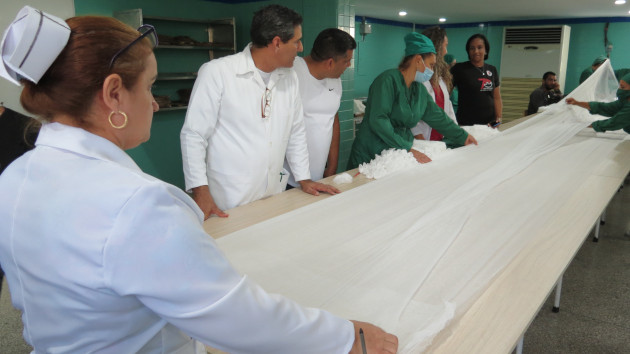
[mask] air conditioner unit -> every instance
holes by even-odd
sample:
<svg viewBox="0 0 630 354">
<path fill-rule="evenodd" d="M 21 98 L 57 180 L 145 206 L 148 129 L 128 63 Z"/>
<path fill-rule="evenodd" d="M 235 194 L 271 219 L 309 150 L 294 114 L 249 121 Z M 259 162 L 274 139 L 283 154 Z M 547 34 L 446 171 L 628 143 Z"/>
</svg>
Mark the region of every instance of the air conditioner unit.
<svg viewBox="0 0 630 354">
<path fill-rule="evenodd" d="M 564 93 L 565 78 L 569 48 L 570 26 L 563 25 L 561 26 L 504 27 L 504 32 L 500 71 L 501 78 L 535 78 L 541 80 L 544 73 L 548 71 L 557 73 L 560 86 Z"/>
</svg>

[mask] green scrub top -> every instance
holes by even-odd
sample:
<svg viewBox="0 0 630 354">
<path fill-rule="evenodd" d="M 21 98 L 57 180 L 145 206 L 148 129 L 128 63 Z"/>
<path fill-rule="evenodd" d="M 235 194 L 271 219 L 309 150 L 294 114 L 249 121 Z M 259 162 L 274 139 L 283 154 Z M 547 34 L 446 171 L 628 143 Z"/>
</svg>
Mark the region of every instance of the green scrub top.
<svg viewBox="0 0 630 354">
<path fill-rule="evenodd" d="M 600 132 L 610 131 L 622 129 L 628 133 L 630 133 L 630 102 L 626 100 L 622 101 L 619 100 L 608 103 L 596 102 L 589 102 L 590 110 L 590 114 L 597 114 L 611 118 L 605 120 L 593 121 L 592 126 L 595 131 Z"/>
<path fill-rule="evenodd" d="M 376 78 L 370 87 L 364 118 L 360 126 L 353 144 L 347 168 L 352 170 L 362 163 L 369 162 L 384 150 L 392 148 L 410 150 L 413 144 L 414 138 L 411 129 L 421 120 L 425 121 L 428 125 L 437 130 L 446 138 L 460 146 L 463 146 L 468 135 L 464 130 L 454 123 L 434 101 L 423 85 L 414 81 L 408 89 L 402 74 L 398 69 L 392 69 L 384 72 Z"/>
<path fill-rule="evenodd" d="M 589 67 L 584 70 L 583 71 L 580 76 L 579 81 L 580 84 L 590 77 L 594 72 L 592 68 L 593 67 Z"/>
</svg>

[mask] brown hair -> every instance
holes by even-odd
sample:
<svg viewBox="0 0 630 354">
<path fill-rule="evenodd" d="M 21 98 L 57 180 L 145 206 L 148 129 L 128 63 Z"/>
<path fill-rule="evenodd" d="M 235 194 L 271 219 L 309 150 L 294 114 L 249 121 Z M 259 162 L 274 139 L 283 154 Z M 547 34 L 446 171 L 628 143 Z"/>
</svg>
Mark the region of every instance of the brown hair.
<svg viewBox="0 0 630 354">
<path fill-rule="evenodd" d="M 449 92 L 451 92 L 453 88 L 452 79 L 452 75 L 450 72 L 448 64 L 444 60 L 443 44 L 446 36 L 447 36 L 446 31 L 438 26 L 434 26 L 424 30 L 422 34 L 430 38 L 433 43 L 436 50 L 436 61 L 434 69 L 435 73 L 430 80 L 432 86 L 435 87 L 439 86 L 439 79 L 442 78 L 446 85 Z"/>
<path fill-rule="evenodd" d="M 428 57 L 434 54 L 435 53 L 423 53 L 421 54 L 414 54 L 406 56 L 402 59 L 398 66 L 398 69 L 402 71 L 403 70 L 407 69 L 410 65 L 412 60 L 415 56 L 416 55 L 420 55 L 424 61 L 427 57 Z"/>
<path fill-rule="evenodd" d="M 113 18 L 98 16 L 80 16 L 71 18 L 66 21 L 71 29 L 71 33 L 68 43 L 60 54 L 37 84 L 26 80 L 22 80 L 24 87 L 20 100 L 24 108 L 31 113 L 49 121 L 57 114 L 65 114 L 75 119 L 79 125 L 86 125 L 85 119 L 95 96 L 102 88 L 105 78 L 111 74 L 119 74 L 126 89 L 132 89 L 144 69 L 143 65 L 152 48 L 148 38 L 134 45 L 117 59 L 113 67 L 109 68 L 110 61 L 116 52 L 128 45 L 139 36 L 139 32 Z"/>
</svg>

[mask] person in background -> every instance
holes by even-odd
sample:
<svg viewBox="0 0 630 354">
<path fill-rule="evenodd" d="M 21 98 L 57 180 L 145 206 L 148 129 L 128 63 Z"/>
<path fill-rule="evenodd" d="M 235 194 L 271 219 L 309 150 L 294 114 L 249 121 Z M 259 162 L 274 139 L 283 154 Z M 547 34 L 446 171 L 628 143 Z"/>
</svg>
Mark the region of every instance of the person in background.
<svg viewBox="0 0 630 354">
<path fill-rule="evenodd" d="M 584 82 L 591 75 L 608 59 L 606 55 L 600 55 L 594 60 L 591 66 L 583 70 L 583 71 L 580 76 L 579 82 L 580 84 Z"/>
<path fill-rule="evenodd" d="M 33 148 L 39 131 L 40 123 L 36 120 L 26 116 L 0 105 L 0 175 L 5 170 L 7 166 L 17 158 Z M 1 292 L 4 273 L 2 267 L 0 265 L 0 290 Z"/>
<path fill-rule="evenodd" d="M 497 70 L 494 66 L 484 63 L 488 58 L 490 47 L 488 40 L 483 34 L 474 34 L 468 40 L 466 45 L 469 61 L 458 63 L 451 70 L 453 77 L 453 85 L 458 88 L 458 107 L 456 115 L 458 123 L 462 125 L 471 125 L 480 124 L 494 127 L 502 122 L 502 102 L 499 77 Z"/>
<path fill-rule="evenodd" d="M 418 162 L 422 163 L 431 162 L 430 158 L 418 151 L 411 149 L 414 139 L 411 129 L 417 125 L 421 119 L 453 141 L 460 145 L 477 144 L 476 140 L 450 119 L 435 103 L 422 84 L 433 76 L 432 68 L 436 61 L 436 51 L 430 39 L 422 34 L 412 32 L 405 36 L 405 56 L 397 69 L 390 69 L 379 75 L 370 86 L 364 118 L 360 126 L 353 144 L 347 168 L 352 169 L 363 163 L 369 162 L 384 150 L 393 148 L 406 150 L 412 153 Z"/>
<path fill-rule="evenodd" d="M 0 174 L 4 171 L 9 164 L 24 153 L 34 148 L 34 144 L 38 134 L 41 125 L 37 120 L 0 105 Z"/>
<path fill-rule="evenodd" d="M 298 52 L 302 52 L 302 17 L 294 11 L 279 5 L 269 5 L 254 13 L 250 34 L 252 42 L 240 53 L 210 61 L 201 66 L 194 85 L 184 124 L 180 135 L 186 190 L 192 191 L 193 197 L 207 218 L 212 214 L 225 217 L 229 216 L 223 211 L 284 191 L 288 180 L 288 172 L 283 167 L 285 156 L 292 170 L 295 180 L 299 182 L 303 191 L 315 195 L 321 192 L 336 194 L 339 190 L 331 186 L 311 181 L 306 135 L 297 76 L 291 68 Z"/>
<path fill-rule="evenodd" d="M 563 97 L 556 75 L 554 72 L 549 71 L 543 74 L 542 85 L 533 91 L 530 95 L 527 114 L 530 115 L 538 112 L 538 107 L 545 106 L 559 102 Z"/>
<path fill-rule="evenodd" d="M 456 87 L 452 87 L 452 81 L 451 84 L 452 89 L 450 93 L 450 100 L 453 106 L 453 109 L 456 113 L 458 106 L 457 108 L 458 96 L 458 90 Z M 444 57 L 444 61 L 446 62 L 448 66 L 449 72 L 450 74 L 450 71 L 457 62 L 455 58 L 452 54 L 446 54 Z M 452 73 L 451 76 L 452 78 Z"/>
<path fill-rule="evenodd" d="M 124 150 L 136 147 L 149 139 L 153 113 L 159 109 L 150 90 L 159 72 L 153 50 L 158 41 L 153 26 L 143 25 L 136 31 L 111 17 L 81 16 L 64 20 L 26 6 L 9 29 L 17 49 L 32 46 L 29 55 L 3 47 L 0 74 L 24 85 L 20 99 L 25 109 L 47 121 L 41 128 L 35 148 L 14 161 L 0 176 L 0 263 L 5 270 L 14 306 L 22 311 L 25 338 L 37 353 L 61 352 L 74 353 L 102 352 L 115 353 L 205 353 L 203 343 L 224 351 L 242 353 L 362 353 L 358 332 L 363 329 L 368 353 L 394 353 L 397 349 L 397 338 L 368 323 L 347 321 L 322 310 L 304 307 L 279 295 L 270 295 L 251 280 L 237 272 L 202 227 L 203 214 L 192 199 L 180 189 L 142 172 Z M 32 39 L 45 34 L 46 41 Z M 24 60 L 24 69 L 14 70 Z"/>
<path fill-rule="evenodd" d="M 423 83 L 428 92 L 439 107 L 445 112 L 447 116 L 457 124 L 454 108 L 451 102 L 449 93 L 452 89 L 452 77 L 449 66 L 443 59 L 444 55 L 447 53 L 448 39 L 446 31 L 438 26 L 434 26 L 424 30 L 422 34 L 428 37 L 432 42 L 437 51 L 436 56 L 435 71 L 430 80 Z M 412 130 L 415 139 L 426 140 L 441 141 L 444 137 L 436 129 L 432 129 L 426 122 L 420 121 Z"/>
<path fill-rule="evenodd" d="M 320 32 L 314 42 L 310 55 L 303 58 L 296 56 L 293 67 L 298 77 L 300 94 L 303 106 L 311 179 L 315 181 L 335 174 L 337 170 L 339 150 L 340 129 L 338 111 L 342 94 L 342 86 L 340 77 L 351 64 L 356 43 L 352 36 L 341 30 L 334 28 L 329 28 Z M 285 159 L 284 168 L 290 172 L 289 185 L 293 187 L 299 186 L 294 177 L 289 163 Z"/>
<path fill-rule="evenodd" d="M 566 104 L 575 105 L 589 110 L 590 114 L 598 114 L 610 118 L 593 122 L 591 126 L 597 132 L 612 131 L 622 129 L 627 133 L 630 133 L 630 72 L 620 79 L 619 84 L 619 88 L 617 91 L 617 100 L 608 103 L 600 102 L 586 102 L 578 101 L 572 98 L 566 98 Z"/>
</svg>

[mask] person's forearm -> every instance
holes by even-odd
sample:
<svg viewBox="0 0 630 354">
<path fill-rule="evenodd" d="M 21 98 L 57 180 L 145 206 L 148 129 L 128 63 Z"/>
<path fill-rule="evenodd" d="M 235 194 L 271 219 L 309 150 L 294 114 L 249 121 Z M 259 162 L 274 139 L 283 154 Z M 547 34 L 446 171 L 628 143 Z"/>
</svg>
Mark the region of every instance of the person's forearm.
<svg viewBox="0 0 630 354">
<path fill-rule="evenodd" d="M 332 138 L 327 161 L 327 166 L 323 177 L 327 177 L 335 174 L 337 170 L 338 162 L 339 151 L 340 141 L 340 126 L 338 113 L 334 117 Z"/>
</svg>

